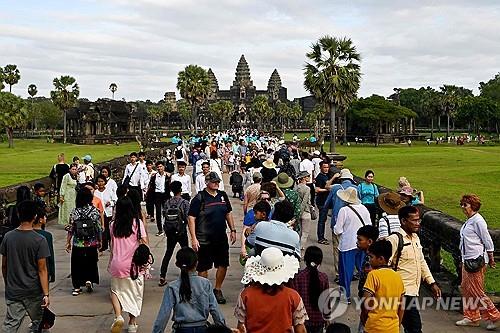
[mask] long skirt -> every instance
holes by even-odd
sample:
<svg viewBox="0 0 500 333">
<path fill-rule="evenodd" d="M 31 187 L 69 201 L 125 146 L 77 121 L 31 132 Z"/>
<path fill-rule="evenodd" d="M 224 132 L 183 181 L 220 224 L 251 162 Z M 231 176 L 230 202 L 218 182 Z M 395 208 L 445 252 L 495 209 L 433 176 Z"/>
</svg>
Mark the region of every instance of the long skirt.
<svg viewBox="0 0 500 333">
<path fill-rule="evenodd" d="M 89 281 L 93 283 L 99 284 L 98 259 L 98 252 L 97 247 L 73 247 L 71 254 L 71 273 L 73 288 L 77 289 L 85 285 L 86 281 Z"/>
<path fill-rule="evenodd" d="M 472 321 L 479 321 L 481 317 L 485 320 L 489 320 L 496 321 L 500 320 L 500 313 L 491 300 L 484 292 L 484 279 L 486 270 L 486 266 L 476 273 L 468 273 L 462 266 L 462 281 L 461 285 L 463 297 L 463 313 L 464 317 Z"/>
<path fill-rule="evenodd" d="M 140 274 L 136 280 L 132 280 L 130 277 L 126 278 L 121 278 L 111 277 L 111 292 L 116 295 L 122 307 L 123 311 L 128 313 L 135 317 L 139 316 L 141 312 L 143 300 L 144 286 L 144 275 Z"/>
</svg>

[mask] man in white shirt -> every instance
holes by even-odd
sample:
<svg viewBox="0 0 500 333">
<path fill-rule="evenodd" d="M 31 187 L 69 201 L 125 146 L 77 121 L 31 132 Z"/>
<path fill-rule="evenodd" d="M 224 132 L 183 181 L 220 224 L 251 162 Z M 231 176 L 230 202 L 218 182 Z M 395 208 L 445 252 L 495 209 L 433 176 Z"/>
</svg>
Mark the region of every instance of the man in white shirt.
<svg viewBox="0 0 500 333">
<path fill-rule="evenodd" d="M 312 164 L 313 162 L 314 168 L 313 179 L 315 179 L 320 172 L 320 163 L 323 161 L 320 156 L 320 152 L 317 150 L 316 149 L 313 153 Z"/>
<path fill-rule="evenodd" d="M 154 213 L 155 209 L 154 200 L 154 196 L 147 196 L 147 192 L 149 188 L 151 178 L 157 173 L 153 168 L 153 163 L 150 159 L 145 162 L 146 167 L 146 171 L 143 173 L 146 175 L 142 181 L 143 183 L 142 187 L 143 193 L 143 197 L 146 204 L 146 208 L 147 216 L 152 222 L 155 220 Z M 141 167 L 141 163 L 139 159 L 139 167 Z"/>
<path fill-rule="evenodd" d="M 156 163 L 157 172 L 151 176 L 147 192 L 147 203 L 152 202 L 154 210 L 152 211 L 156 213 L 156 222 L 158 230 L 156 236 L 161 236 L 164 234 L 163 229 L 162 211 L 163 205 L 170 197 L 170 174 L 165 171 L 165 166 L 163 161 L 159 159 Z M 151 220 L 154 220 L 151 213 Z"/>
<path fill-rule="evenodd" d="M 346 298 L 349 303 L 351 294 L 350 289 L 355 267 L 361 271 L 365 256 L 364 252 L 358 249 L 357 244 L 357 232 L 363 225 L 371 225 L 370 215 L 368 209 L 362 204 L 358 197 L 357 188 L 351 187 L 344 190 L 338 190 L 337 197 L 347 204 L 340 209 L 333 232 L 340 237 L 339 242 L 339 283 L 346 291 Z"/>
<path fill-rule="evenodd" d="M 313 162 L 309 159 L 309 154 L 306 152 L 302 152 L 302 160 L 299 165 L 299 171 L 305 171 L 312 175 L 314 174 L 314 166 Z M 310 181 L 306 184 L 311 190 L 311 205 L 314 205 L 315 197 L 315 192 L 314 185 L 312 181 L 314 178 L 310 178 Z"/>
<path fill-rule="evenodd" d="M 178 172 L 173 175 L 172 174 L 171 181 L 177 181 L 181 182 L 182 186 L 182 195 L 181 195 L 183 199 L 190 201 L 192 195 L 191 182 L 191 178 L 189 175 L 185 174 L 186 166 L 187 168 L 187 163 L 183 161 L 178 161 L 177 166 Z"/>
<path fill-rule="evenodd" d="M 395 232 L 399 232 L 400 228 L 400 221 L 398 215 L 399 209 L 405 206 L 399 195 L 393 192 L 385 192 L 387 193 L 380 194 L 377 199 L 380 206 L 384 212 L 382 213 L 382 217 L 379 221 L 379 238 L 384 238 Z"/>
<path fill-rule="evenodd" d="M 196 178 L 195 185 L 196 194 L 202 191 L 206 188 L 206 183 L 205 179 L 206 175 L 210 172 L 210 162 L 206 160 L 201 163 L 201 167 L 202 173 L 198 174 Z"/>
<path fill-rule="evenodd" d="M 145 171 L 139 164 L 137 161 L 137 152 L 133 152 L 129 155 L 130 163 L 126 166 L 122 182 L 123 185 L 127 186 L 131 189 L 137 189 L 142 196 L 142 189 L 144 185 L 143 179 L 148 175 L 144 175 Z"/>
</svg>

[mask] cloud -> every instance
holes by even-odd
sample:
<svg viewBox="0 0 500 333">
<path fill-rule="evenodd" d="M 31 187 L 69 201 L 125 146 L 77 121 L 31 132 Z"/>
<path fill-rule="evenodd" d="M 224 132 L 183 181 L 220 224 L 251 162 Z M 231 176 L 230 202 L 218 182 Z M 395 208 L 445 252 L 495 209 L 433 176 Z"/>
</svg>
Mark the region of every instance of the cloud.
<svg viewBox="0 0 500 333">
<path fill-rule="evenodd" d="M 487 80 L 499 71 L 500 44 L 495 41 L 494 33 L 500 30 L 500 3 L 482 0 L 471 3 L 465 0 L 447 1 L 379 1 L 357 0 L 349 2 L 314 0 L 305 5 L 303 1 L 179 0 L 112 0 L 104 2 L 86 0 L 68 3 L 59 1 L 25 4 L 0 2 L 0 64 L 17 63 L 23 79 L 12 90 L 26 97 L 26 86 L 31 83 L 38 84 L 40 95 L 48 95 L 53 77 L 64 74 L 74 75 L 80 84 L 82 96 L 92 99 L 109 95 L 108 87 L 112 81 L 118 84 L 117 98 L 159 100 L 166 91 L 174 91 L 178 72 L 191 62 L 214 70 L 221 89 L 228 89 L 232 83 L 237 62 L 241 54 L 245 54 L 257 89 L 265 89 L 271 72 L 277 67 L 290 99 L 304 95 L 302 69 L 309 46 L 323 34 L 351 37 L 362 56 L 361 66 L 363 74 L 360 96 L 375 94 L 389 95 L 394 87 L 439 86 L 448 82 L 477 90 L 478 82 Z"/>
</svg>

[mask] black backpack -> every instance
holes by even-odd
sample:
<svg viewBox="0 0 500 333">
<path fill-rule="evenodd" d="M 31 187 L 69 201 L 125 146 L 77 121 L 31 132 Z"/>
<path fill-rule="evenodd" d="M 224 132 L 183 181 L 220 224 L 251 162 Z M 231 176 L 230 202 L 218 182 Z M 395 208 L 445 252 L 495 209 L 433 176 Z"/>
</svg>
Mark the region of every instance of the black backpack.
<svg viewBox="0 0 500 333">
<path fill-rule="evenodd" d="M 397 249 L 391 264 L 393 270 L 396 271 L 398 270 L 398 267 L 402 252 L 404 246 L 410 244 L 404 244 L 403 237 L 401 233 L 397 232 L 394 232 L 388 235 L 396 234 L 398 237 L 398 244 Z"/>
<path fill-rule="evenodd" d="M 231 174 L 231 178 L 230 180 L 232 187 L 232 191 L 235 192 L 240 192 L 243 188 L 243 178 L 241 174 L 236 172 L 235 172 Z"/>
<path fill-rule="evenodd" d="M 94 220 L 87 216 L 91 210 L 87 210 L 80 218 L 74 220 L 75 226 L 75 236 L 79 239 L 85 240 L 89 240 L 97 237 L 98 230 Z"/>
<path fill-rule="evenodd" d="M 163 228 L 165 232 L 180 232 L 183 230 L 184 222 L 184 215 L 182 210 L 180 206 L 183 201 L 176 198 L 173 198 L 168 200 L 165 204 L 165 208 L 163 212 L 164 222 Z"/>
<path fill-rule="evenodd" d="M 175 155 L 176 159 L 182 159 L 183 157 L 183 149 L 175 149 Z"/>
</svg>

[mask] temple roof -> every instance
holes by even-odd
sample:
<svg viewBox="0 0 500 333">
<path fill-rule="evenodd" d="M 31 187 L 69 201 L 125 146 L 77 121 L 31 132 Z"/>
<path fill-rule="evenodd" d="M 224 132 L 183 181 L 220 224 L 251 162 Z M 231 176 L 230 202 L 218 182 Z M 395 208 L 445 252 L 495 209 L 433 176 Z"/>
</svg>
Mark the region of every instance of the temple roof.
<svg viewBox="0 0 500 333">
<path fill-rule="evenodd" d="M 211 82 L 211 90 L 214 91 L 214 92 L 219 90 L 219 87 L 217 79 L 215 75 L 211 69 L 210 67 L 208 70 L 208 76 Z"/>
<path fill-rule="evenodd" d="M 277 70 L 278 69 L 274 69 L 268 82 L 268 88 L 267 86 L 268 91 L 277 90 L 279 90 L 282 86 L 282 84 L 280 76 Z"/>
<path fill-rule="evenodd" d="M 235 86 L 240 84 L 240 82 L 244 82 L 251 86 L 253 85 L 251 78 L 249 66 L 244 56 L 245 55 L 242 55 L 239 60 L 236 70 L 235 76 L 235 80 L 233 83 Z"/>
</svg>

